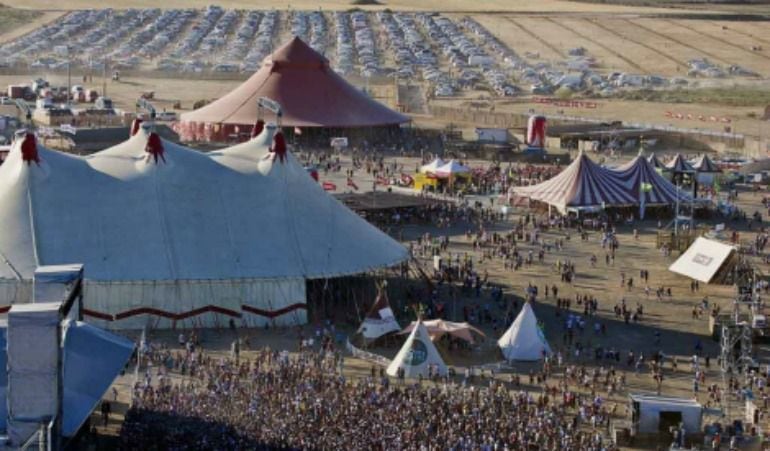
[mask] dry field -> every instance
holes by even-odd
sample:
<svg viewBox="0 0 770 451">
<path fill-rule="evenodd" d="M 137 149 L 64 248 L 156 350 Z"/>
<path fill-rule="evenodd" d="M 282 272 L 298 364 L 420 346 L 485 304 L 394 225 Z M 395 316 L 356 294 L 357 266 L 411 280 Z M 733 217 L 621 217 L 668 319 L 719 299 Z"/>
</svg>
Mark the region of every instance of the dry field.
<svg viewBox="0 0 770 451">
<path fill-rule="evenodd" d="M 543 61 L 564 59 L 568 49 L 584 46 L 589 56 L 596 57 L 601 72 L 615 71 L 670 76 L 686 76 L 688 60 L 705 57 L 721 66 L 739 65 L 765 76 L 770 75 L 770 29 L 767 22 L 761 22 L 650 18 L 629 16 L 593 17 L 574 15 L 536 15 L 476 14 L 472 17 L 486 27 L 506 44 L 521 54 L 525 52 L 538 52 Z M 752 51 L 751 46 L 762 46 L 762 51 Z"/>
</svg>

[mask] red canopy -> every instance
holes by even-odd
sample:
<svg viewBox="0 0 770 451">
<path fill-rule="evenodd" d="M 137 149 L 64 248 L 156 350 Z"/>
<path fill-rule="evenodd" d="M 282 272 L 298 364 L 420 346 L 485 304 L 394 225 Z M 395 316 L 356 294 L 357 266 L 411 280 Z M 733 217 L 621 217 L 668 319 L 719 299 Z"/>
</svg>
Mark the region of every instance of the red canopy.
<svg viewBox="0 0 770 451">
<path fill-rule="evenodd" d="M 278 102 L 283 108 L 283 125 L 298 127 L 363 127 L 401 124 L 408 121 L 408 117 L 394 111 L 372 99 L 338 75 L 330 68 L 328 60 L 298 38 L 294 38 L 265 59 L 261 68 L 244 83 L 223 97 L 199 109 L 181 115 L 182 129 L 201 130 L 203 124 L 223 124 L 232 128 L 237 125 L 242 130 L 250 129 L 257 119 L 257 98 L 267 97 Z"/>
</svg>

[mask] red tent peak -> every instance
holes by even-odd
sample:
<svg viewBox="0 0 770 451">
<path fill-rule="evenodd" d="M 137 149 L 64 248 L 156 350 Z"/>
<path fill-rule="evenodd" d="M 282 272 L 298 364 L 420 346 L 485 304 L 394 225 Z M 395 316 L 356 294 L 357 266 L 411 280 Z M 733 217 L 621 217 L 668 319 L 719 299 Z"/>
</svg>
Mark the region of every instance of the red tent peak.
<svg viewBox="0 0 770 451">
<path fill-rule="evenodd" d="M 130 136 L 133 136 L 137 134 L 141 127 L 143 120 L 139 118 L 137 118 L 132 121 L 132 123 L 130 132 Z"/>
<path fill-rule="evenodd" d="M 34 161 L 37 165 L 40 162 L 35 135 L 33 133 L 27 132 L 22 139 L 21 146 L 22 159 L 29 165 Z"/>
<path fill-rule="evenodd" d="M 151 132 L 147 139 L 147 143 L 145 148 L 145 152 L 152 156 L 157 165 L 159 159 L 165 163 L 164 150 L 162 141 L 157 133 Z"/>
<path fill-rule="evenodd" d="M 251 138 L 254 138 L 261 134 L 264 129 L 265 124 L 263 120 L 262 119 L 258 119 L 254 126 L 253 126 L 251 134 Z"/>
<path fill-rule="evenodd" d="M 285 138 L 282 132 L 278 130 L 273 138 L 273 142 L 270 148 L 270 152 L 274 154 L 272 159 L 278 158 L 282 163 L 285 161 L 287 149 L 286 144 Z"/>
<path fill-rule="evenodd" d="M 291 40 L 279 48 L 267 58 L 266 64 L 272 64 L 274 70 L 287 67 L 306 68 L 308 67 L 321 68 L 328 66 L 328 60 L 322 55 L 313 49 L 298 37 L 294 36 Z"/>
</svg>

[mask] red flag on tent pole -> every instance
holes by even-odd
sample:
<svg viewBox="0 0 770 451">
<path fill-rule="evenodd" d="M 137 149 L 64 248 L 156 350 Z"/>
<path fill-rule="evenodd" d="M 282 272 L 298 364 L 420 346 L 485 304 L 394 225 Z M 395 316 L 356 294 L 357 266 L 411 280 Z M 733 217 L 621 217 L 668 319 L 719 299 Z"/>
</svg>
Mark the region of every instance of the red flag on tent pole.
<svg viewBox="0 0 770 451">
<path fill-rule="evenodd" d="M 334 183 L 330 182 L 324 182 L 323 181 L 322 186 L 325 191 L 336 191 L 337 187 Z"/>
<path fill-rule="evenodd" d="M 357 185 L 354 183 L 353 179 L 349 177 L 347 180 L 347 186 L 351 187 L 355 190 L 357 190 L 359 189 Z"/>
</svg>

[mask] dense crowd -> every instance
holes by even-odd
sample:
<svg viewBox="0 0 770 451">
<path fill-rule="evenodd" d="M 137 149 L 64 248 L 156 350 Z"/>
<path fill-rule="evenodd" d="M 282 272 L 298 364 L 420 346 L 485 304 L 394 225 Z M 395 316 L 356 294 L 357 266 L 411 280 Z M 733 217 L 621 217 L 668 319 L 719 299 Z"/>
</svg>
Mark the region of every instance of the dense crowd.
<svg viewBox="0 0 770 451">
<path fill-rule="evenodd" d="M 599 375 L 572 368 L 563 383 L 548 385 L 549 362 L 537 379 L 543 388 L 539 396 L 520 390 L 520 378 L 488 379 L 481 388 L 444 380 L 409 382 L 390 379 L 373 368 L 370 377 L 349 381 L 340 372 L 342 356 L 334 351 L 305 350 L 296 355 L 264 349 L 252 360 L 216 359 L 189 348 L 183 355 L 166 352 L 155 372 L 149 369 L 135 387 L 132 406 L 125 419 L 121 433 L 121 447 L 130 450 L 170 449 L 177 450 L 200 449 L 474 449 L 611 450 L 605 438 L 606 427 L 611 411 L 600 396 L 581 395 L 570 389 L 569 384 L 589 384 L 589 380 L 615 380 L 614 374 Z M 172 379 L 167 375 L 170 370 L 184 372 L 185 377 Z"/>
</svg>

